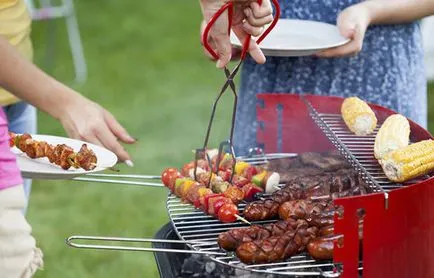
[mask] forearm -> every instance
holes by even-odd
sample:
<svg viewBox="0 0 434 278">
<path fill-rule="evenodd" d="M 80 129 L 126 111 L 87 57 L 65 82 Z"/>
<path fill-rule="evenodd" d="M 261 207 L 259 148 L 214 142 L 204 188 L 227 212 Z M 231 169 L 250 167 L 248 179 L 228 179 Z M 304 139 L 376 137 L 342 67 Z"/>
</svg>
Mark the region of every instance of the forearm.
<svg viewBox="0 0 434 278">
<path fill-rule="evenodd" d="M 370 24 L 396 24 L 405 23 L 420 19 L 427 16 L 434 14 L 434 0 L 367 0 L 369 1 L 364 1 L 357 5 L 360 5 L 367 9 L 370 16 Z"/>
<path fill-rule="evenodd" d="M 16 96 L 28 102 L 58 119 L 64 108 L 61 104 L 66 104 L 81 98 L 81 96 L 75 92 L 49 76 L 21 56 L 4 38 L 0 36 L 0 86 L 6 89 Z"/>
</svg>

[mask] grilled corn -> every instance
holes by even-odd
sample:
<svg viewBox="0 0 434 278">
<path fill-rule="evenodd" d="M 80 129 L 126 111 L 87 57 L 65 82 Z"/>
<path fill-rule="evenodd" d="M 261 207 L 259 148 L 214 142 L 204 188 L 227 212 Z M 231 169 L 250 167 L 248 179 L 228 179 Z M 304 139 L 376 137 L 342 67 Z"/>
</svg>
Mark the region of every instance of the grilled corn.
<svg viewBox="0 0 434 278">
<path fill-rule="evenodd" d="M 375 141 L 374 148 L 374 152 L 376 159 L 381 159 L 385 155 L 390 152 L 404 147 L 409 144 L 410 126 L 407 118 L 399 114 L 395 114 L 388 117 L 381 126 L 376 136 Z"/>
<path fill-rule="evenodd" d="M 412 144 L 400 149 L 398 149 L 387 154 L 380 161 L 384 172 L 391 181 L 398 182 L 404 182 L 428 173 L 434 170 L 434 140 L 425 140 Z"/>
<path fill-rule="evenodd" d="M 357 135 L 367 135 L 371 133 L 375 128 L 377 123 L 377 119 L 374 113 L 367 103 L 357 97 L 351 97 L 345 99 L 341 107 L 341 113 L 344 121 L 349 129 Z"/>
</svg>

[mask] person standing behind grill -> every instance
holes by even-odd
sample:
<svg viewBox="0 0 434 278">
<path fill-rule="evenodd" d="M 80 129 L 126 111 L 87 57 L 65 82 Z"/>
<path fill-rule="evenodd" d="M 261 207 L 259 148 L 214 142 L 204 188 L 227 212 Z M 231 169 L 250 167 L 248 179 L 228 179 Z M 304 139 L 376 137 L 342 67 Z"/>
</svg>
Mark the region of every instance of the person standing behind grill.
<svg viewBox="0 0 434 278">
<path fill-rule="evenodd" d="M 358 96 L 364 100 L 390 108 L 404 115 L 425 127 L 427 126 L 427 108 L 426 81 L 424 72 L 422 39 L 418 19 L 434 14 L 434 0 L 371 0 L 367 1 L 353 0 L 340 1 L 336 0 L 289 0 L 280 2 L 283 18 L 319 21 L 337 25 L 342 35 L 352 41 L 343 46 L 327 50 L 314 56 L 304 57 L 268 57 L 266 65 L 258 65 L 250 56 L 245 62 L 242 71 L 234 143 L 237 154 L 243 155 L 249 147 L 256 146 L 256 94 L 265 92 L 288 93 L 309 93 L 317 95 L 329 95 L 345 97 Z M 231 52 L 225 49 L 230 58 Z"/>
</svg>

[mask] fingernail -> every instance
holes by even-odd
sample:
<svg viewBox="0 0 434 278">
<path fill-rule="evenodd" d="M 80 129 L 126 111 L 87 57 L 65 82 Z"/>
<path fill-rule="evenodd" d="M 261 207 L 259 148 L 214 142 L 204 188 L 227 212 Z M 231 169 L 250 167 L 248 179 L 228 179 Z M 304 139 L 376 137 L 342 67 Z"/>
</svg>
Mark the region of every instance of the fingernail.
<svg viewBox="0 0 434 278">
<path fill-rule="evenodd" d="M 134 141 L 138 141 L 140 140 L 136 137 L 131 137 Z"/>
<path fill-rule="evenodd" d="M 134 167 L 134 163 L 130 160 L 125 160 L 124 163 L 129 167 Z"/>
</svg>

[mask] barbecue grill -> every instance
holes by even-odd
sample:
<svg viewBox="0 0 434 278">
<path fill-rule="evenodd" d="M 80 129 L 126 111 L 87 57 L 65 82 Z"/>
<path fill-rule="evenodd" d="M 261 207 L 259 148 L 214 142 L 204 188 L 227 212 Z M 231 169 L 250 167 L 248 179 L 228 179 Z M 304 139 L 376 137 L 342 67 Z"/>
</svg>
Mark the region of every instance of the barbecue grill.
<svg viewBox="0 0 434 278">
<path fill-rule="evenodd" d="M 293 276 L 356 277 L 363 272 L 363 277 L 434 277 L 434 268 L 430 259 L 434 251 L 434 214 L 429 212 L 434 210 L 434 201 L 433 178 L 427 176 L 402 184 L 393 183 L 388 180 L 373 155 L 373 147 L 377 128 L 372 135 L 364 136 L 357 136 L 349 132 L 340 115 L 340 108 L 343 98 L 306 95 L 278 94 L 262 94 L 258 96 L 257 117 L 258 124 L 257 139 L 258 145 L 265 154 L 242 157 L 252 163 L 260 164 L 272 159 L 309 151 L 320 152 L 337 148 L 370 187 L 373 194 L 336 199 L 335 204 L 342 207 L 343 214 L 335 216 L 335 232 L 344 235 L 344 246 L 335 246 L 334 261 L 315 261 L 307 255 L 296 255 L 284 262 L 256 265 L 245 265 L 238 260 L 235 255 L 219 249 L 216 240 L 219 233 L 234 228 L 248 226 L 242 222 L 224 224 L 183 202 L 169 193 L 166 204 L 170 220 L 182 246 L 188 246 L 187 250 L 137 248 L 79 244 L 72 242 L 78 239 L 85 240 L 90 239 L 105 240 L 110 238 L 76 237 L 68 238 L 68 244 L 75 247 L 88 248 L 142 251 L 185 252 L 206 254 L 212 260 L 221 265 L 228 267 L 260 273 Z M 104 175 L 104 179 L 94 177 L 76 178 L 80 180 L 142 185 L 162 186 L 153 182 L 119 180 L 114 178 L 139 178 L 156 179 L 156 176 Z M 432 138 L 428 131 L 410 121 L 411 133 L 411 141 L 418 141 Z M 387 116 L 396 113 L 377 105 L 371 105 L 381 124 Z M 363 221 L 363 261 L 359 261 L 358 221 Z M 243 211 L 245 203 L 238 207 Z M 255 223 L 268 223 L 273 221 L 263 221 Z M 117 241 L 123 239 L 110 239 Z"/>
</svg>

